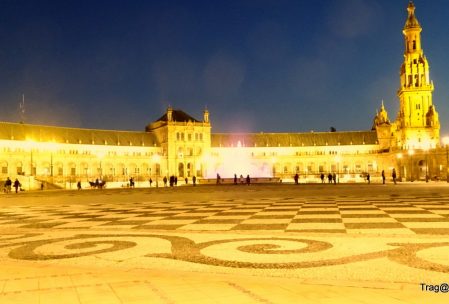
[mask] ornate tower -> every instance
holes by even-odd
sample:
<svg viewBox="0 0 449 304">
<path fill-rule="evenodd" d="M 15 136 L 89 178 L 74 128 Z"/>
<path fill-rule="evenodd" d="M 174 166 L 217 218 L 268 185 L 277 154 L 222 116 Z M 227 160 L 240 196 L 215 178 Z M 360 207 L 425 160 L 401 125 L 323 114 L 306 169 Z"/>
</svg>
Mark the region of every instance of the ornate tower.
<svg viewBox="0 0 449 304">
<path fill-rule="evenodd" d="M 417 148 L 418 149 L 434 147 L 439 143 L 439 134 L 440 126 L 437 112 L 432 102 L 432 94 L 434 87 L 429 75 L 429 64 L 423 52 L 421 41 L 421 36 L 422 28 L 415 15 L 415 6 L 411 0 L 407 8 L 408 16 L 403 31 L 405 42 L 404 62 L 401 67 L 400 74 L 400 88 L 398 91 L 400 106 L 398 117 L 396 122 L 398 130 L 397 137 L 397 146 L 407 149 Z"/>
</svg>

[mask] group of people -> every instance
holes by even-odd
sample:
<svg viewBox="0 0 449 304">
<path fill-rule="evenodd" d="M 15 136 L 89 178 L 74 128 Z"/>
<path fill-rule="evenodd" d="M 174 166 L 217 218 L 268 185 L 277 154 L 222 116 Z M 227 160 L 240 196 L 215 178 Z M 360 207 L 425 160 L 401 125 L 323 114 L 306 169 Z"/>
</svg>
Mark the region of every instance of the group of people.
<svg viewBox="0 0 449 304">
<path fill-rule="evenodd" d="M 327 175 L 328 183 L 332 183 L 336 184 L 337 182 L 337 176 L 335 172 L 334 173 L 330 173 Z M 320 175 L 321 183 L 325 183 L 325 177 L 324 173 L 321 173 Z"/>
<path fill-rule="evenodd" d="M 10 193 L 13 186 L 15 190 L 15 193 L 18 193 L 20 189 L 20 191 L 22 191 L 21 186 L 21 184 L 17 178 L 15 180 L 13 184 L 12 180 L 8 177 L 4 184 L 4 190 L 2 190 L 6 193 Z"/>
<path fill-rule="evenodd" d="M 177 186 L 178 182 L 178 177 L 173 175 L 171 175 L 168 180 L 166 176 L 163 177 L 164 187 L 167 187 L 167 183 L 169 182 L 169 186 L 172 187 Z M 196 180 L 197 182 L 196 176 L 193 176 L 192 178 L 192 182 L 193 186 L 196 186 Z M 186 177 L 185 176 L 184 181 L 186 185 L 190 182 L 189 181 L 188 177 Z M 152 181 L 150 177 L 150 186 L 151 188 Z M 158 186 L 157 184 L 156 182 L 156 186 Z"/>
<path fill-rule="evenodd" d="M 250 185 L 251 183 L 251 179 L 249 173 L 246 178 L 246 179 L 242 176 L 244 175 L 240 175 L 239 179 L 237 178 L 237 174 L 234 174 L 234 185 L 237 185 L 239 180 L 240 185 L 241 184 L 245 184 L 245 180 L 246 181 L 246 185 Z M 219 174 L 217 174 L 217 184 L 218 182 Z"/>
</svg>

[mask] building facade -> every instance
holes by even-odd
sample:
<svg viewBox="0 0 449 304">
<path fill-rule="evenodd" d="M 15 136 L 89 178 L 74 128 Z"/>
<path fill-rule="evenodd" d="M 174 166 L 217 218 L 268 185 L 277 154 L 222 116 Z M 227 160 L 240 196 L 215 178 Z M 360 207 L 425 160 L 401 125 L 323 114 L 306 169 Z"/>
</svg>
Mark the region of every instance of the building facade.
<svg viewBox="0 0 449 304">
<path fill-rule="evenodd" d="M 448 142 L 440 143 L 440 121 L 431 96 L 435 86 L 430 78 L 429 64 L 424 54 L 421 41 L 422 28 L 415 15 L 415 6 L 411 1 L 407 7 L 408 15 L 403 31 L 405 43 L 404 60 L 400 69 L 400 86 L 398 91 L 399 111 L 395 120 L 391 122 L 383 103 L 374 118 L 372 129 L 364 131 L 293 133 L 212 133 L 208 109 L 204 110 L 202 119 L 198 120 L 184 112 L 169 107 L 164 115 L 146 126 L 144 132 L 82 129 L 0 122 L 0 179 L 18 178 L 31 189 L 43 181 L 64 187 L 70 187 L 78 181 L 86 182 L 98 179 L 104 180 L 111 185 L 124 186 L 131 177 L 140 185 L 149 186 L 148 179 L 160 182 L 164 176 L 176 175 L 181 180 L 190 179 L 194 176 L 201 180 L 213 179 L 217 174 L 226 179 L 234 176 L 271 177 L 286 181 L 298 173 L 301 182 L 320 182 L 321 175 L 335 174 L 339 182 L 363 182 L 367 174 L 378 180 L 383 170 L 388 178 L 394 168 L 402 180 L 448 179 Z"/>
</svg>

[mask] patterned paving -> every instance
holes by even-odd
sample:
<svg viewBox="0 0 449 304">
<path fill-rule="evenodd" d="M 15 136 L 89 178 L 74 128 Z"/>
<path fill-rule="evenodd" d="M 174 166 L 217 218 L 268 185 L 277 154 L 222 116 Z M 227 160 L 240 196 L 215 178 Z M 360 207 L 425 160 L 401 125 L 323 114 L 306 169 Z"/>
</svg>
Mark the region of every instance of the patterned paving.
<svg viewBox="0 0 449 304">
<path fill-rule="evenodd" d="M 306 198 L 294 198 L 236 199 L 186 202 L 180 201 L 150 201 L 137 203 L 72 205 L 52 206 L 14 206 L 2 208 L 0 212 L 0 228 L 61 229 L 128 230 L 213 231 L 251 231 L 258 230 L 315 233 L 340 233 L 357 234 L 361 233 L 388 234 L 449 234 L 449 202 L 447 197 L 435 195 L 425 197 L 382 195 L 365 198 L 336 195 L 314 199 Z"/>
</svg>

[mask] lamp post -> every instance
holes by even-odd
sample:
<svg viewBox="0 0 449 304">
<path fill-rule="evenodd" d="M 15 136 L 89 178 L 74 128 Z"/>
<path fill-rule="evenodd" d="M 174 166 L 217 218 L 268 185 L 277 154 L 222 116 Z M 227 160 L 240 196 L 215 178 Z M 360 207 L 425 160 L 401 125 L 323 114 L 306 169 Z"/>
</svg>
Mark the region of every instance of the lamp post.
<svg viewBox="0 0 449 304">
<path fill-rule="evenodd" d="M 36 145 L 35 141 L 31 139 L 27 138 L 26 141 L 27 142 L 26 145 L 29 149 L 30 151 L 30 172 L 28 180 L 29 186 L 29 190 L 31 190 L 31 177 L 33 174 L 33 149 Z"/>
<path fill-rule="evenodd" d="M 101 175 L 103 175 L 102 172 L 103 174 L 102 167 L 102 160 L 104 157 L 106 153 L 104 152 L 106 151 L 98 151 L 96 154 L 96 155 L 99 160 L 99 171 L 96 173 L 99 174 L 100 180 L 103 180 L 103 176 Z"/>
<path fill-rule="evenodd" d="M 449 136 L 447 136 L 443 138 L 443 142 L 445 146 L 446 152 L 446 178 L 448 184 L 449 182 L 449 155 L 448 151 L 449 143 Z"/>
<path fill-rule="evenodd" d="M 156 163 L 154 164 L 159 165 L 160 161 L 160 155 L 158 154 L 153 154 L 152 159 L 153 163 Z M 158 177 L 160 168 L 159 166 L 159 171 L 156 165 L 156 187 L 158 187 Z M 150 167 L 150 171 L 151 173 L 151 169 Z"/>
<path fill-rule="evenodd" d="M 339 165 L 341 160 L 340 156 L 336 156 L 335 160 L 337 164 L 337 170 L 336 175 L 337 179 L 337 183 L 339 183 Z"/>
<path fill-rule="evenodd" d="M 402 153 L 397 153 L 396 158 L 397 156 L 399 171 L 399 176 L 401 182 L 402 180 L 402 174 L 403 176 L 401 165 Z"/>
<path fill-rule="evenodd" d="M 409 149 L 411 150 L 408 150 L 408 154 L 410 158 L 410 181 L 413 182 L 413 158 L 412 158 L 415 151 L 413 149 Z"/>
<path fill-rule="evenodd" d="M 48 144 L 47 143 L 48 149 L 50 152 L 50 175 L 52 179 L 54 175 L 53 157 L 53 154 L 56 150 L 56 143 L 54 142 L 52 142 Z"/>
<path fill-rule="evenodd" d="M 425 176 L 425 180 L 427 184 L 429 180 L 428 175 L 429 177 L 428 170 L 429 172 L 428 165 L 428 153 L 430 146 L 431 145 L 426 145 L 424 148 L 426 159 Z"/>
</svg>

